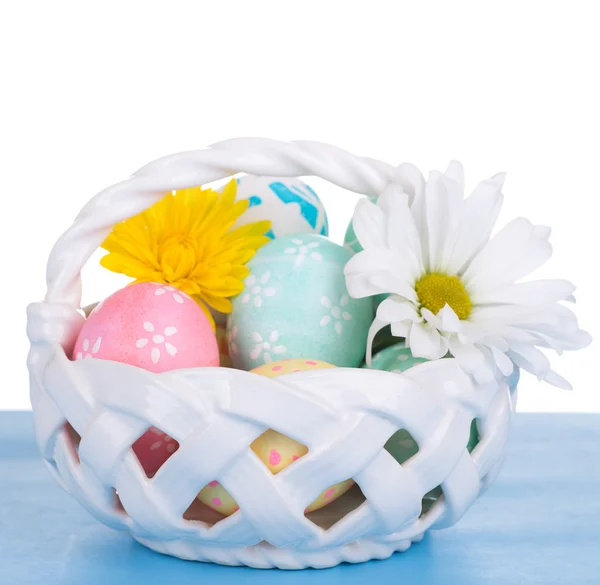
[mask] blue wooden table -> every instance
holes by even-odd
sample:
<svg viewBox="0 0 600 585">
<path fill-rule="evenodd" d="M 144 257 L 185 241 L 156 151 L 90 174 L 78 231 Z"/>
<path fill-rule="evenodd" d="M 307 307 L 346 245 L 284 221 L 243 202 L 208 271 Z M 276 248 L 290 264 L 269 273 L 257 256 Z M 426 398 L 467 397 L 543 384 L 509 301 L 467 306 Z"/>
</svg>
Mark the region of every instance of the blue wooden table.
<svg viewBox="0 0 600 585">
<path fill-rule="evenodd" d="M 429 534 L 423 542 L 388 560 L 318 571 L 282 572 L 223 567 L 170 559 L 147 550 L 126 536 L 103 527 L 55 484 L 37 456 L 30 413 L 0 413 L 0 585 L 102 585 L 176 585 L 226 583 L 331 585 L 336 584 L 479 585 L 564 584 L 575 585 L 600 584 L 600 415 L 517 415 L 508 460 L 496 484 L 454 528 Z"/>
</svg>

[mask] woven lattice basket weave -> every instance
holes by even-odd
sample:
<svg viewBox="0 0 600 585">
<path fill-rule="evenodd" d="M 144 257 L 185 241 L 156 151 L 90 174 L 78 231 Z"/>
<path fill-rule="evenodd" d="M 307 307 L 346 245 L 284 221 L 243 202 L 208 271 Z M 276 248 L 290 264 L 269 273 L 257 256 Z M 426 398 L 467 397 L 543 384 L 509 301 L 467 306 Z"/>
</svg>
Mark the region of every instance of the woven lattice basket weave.
<svg viewBox="0 0 600 585">
<path fill-rule="evenodd" d="M 57 241 L 48 263 L 46 300 L 28 307 L 31 395 L 38 443 L 44 459 L 57 481 L 98 519 L 113 528 L 129 531 L 138 541 L 157 551 L 187 559 L 264 568 L 330 567 L 341 562 L 360 562 L 405 550 L 430 528 L 442 528 L 455 523 L 496 476 L 503 458 L 514 399 L 504 380 L 478 387 L 451 358 L 419 365 L 403 374 L 339 368 L 292 374 L 273 379 L 226 368 L 202 368 L 154 374 L 125 364 L 100 360 L 70 361 L 68 357 L 83 320 L 80 311 L 80 269 L 116 223 L 143 211 L 171 190 L 201 185 L 241 172 L 259 175 L 318 176 L 349 190 L 372 196 L 383 191 L 395 168 L 385 163 L 355 156 L 331 146 L 309 142 L 286 143 L 259 139 L 240 139 L 218 144 L 209 149 L 168 156 L 144 167 L 127 180 L 99 193 L 82 211 L 71 228 Z M 308 446 L 308 454 L 275 476 L 249 449 L 253 440 L 270 427 Z M 202 486 L 217 478 L 238 502 L 240 511 L 213 526 L 183 518 Z M 152 425 L 179 441 L 180 447 L 151 480 L 146 476 L 130 446 Z M 417 454 L 401 466 L 383 447 L 388 439 L 399 429 L 407 429 L 420 447 Z M 306 517 L 304 510 L 324 488 L 352 477 L 360 488 Z M 476 418 L 481 439 L 471 454 L 467 449 L 471 423 Z M 422 506 L 423 496 L 440 485 L 444 494 L 427 510 Z M 78 453 L 73 448 L 66 422 L 81 436 Z"/>
</svg>

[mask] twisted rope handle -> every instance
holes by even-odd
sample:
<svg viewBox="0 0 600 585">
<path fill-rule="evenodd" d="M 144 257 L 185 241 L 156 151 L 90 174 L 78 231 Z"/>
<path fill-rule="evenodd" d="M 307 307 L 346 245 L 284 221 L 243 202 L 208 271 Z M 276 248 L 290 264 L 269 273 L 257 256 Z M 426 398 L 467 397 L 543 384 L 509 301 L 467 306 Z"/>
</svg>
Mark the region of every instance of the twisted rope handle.
<svg viewBox="0 0 600 585">
<path fill-rule="evenodd" d="M 241 172 L 258 175 L 301 176 L 318 176 L 350 191 L 366 195 L 378 195 L 391 180 L 395 167 L 383 162 L 354 155 L 342 149 L 326 144 L 307 141 L 286 142 L 259 138 L 239 138 L 218 143 L 206 149 L 175 154 L 157 160 L 141 168 L 131 177 L 100 192 L 81 210 L 74 223 L 57 241 L 48 259 L 46 303 L 70 305 L 78 309 L 81 301 L 81 287 L 80 274 L 82 267 L 107 236 L 114 225 L 145 210 L 171 191 L 206 184 Z"/>
</svg>

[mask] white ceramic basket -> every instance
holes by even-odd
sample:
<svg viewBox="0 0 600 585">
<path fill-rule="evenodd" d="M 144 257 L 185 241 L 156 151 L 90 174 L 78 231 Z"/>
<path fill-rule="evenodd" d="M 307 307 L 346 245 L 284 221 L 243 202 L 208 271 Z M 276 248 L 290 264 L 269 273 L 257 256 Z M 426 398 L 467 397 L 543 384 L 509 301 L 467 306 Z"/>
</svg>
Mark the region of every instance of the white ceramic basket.
<svg viewBox="0 0 600 585">
<path fill-rule="evenodd" d="M 48 260 L 46 300 L 28 307 L 28 334 L 32 345 L 28 361 L 37 441 L 44 460 L 58 482 L 99 520 L 113 528 L 129 531 L 136 540 L 157 551 L 186 559 L 263 568 L 329 567 L 340 563 L 382 559 L 406 549 L 429 529 L 453 525 L 495 477 L 503 460 L 514 397 L 504 380 L 478 387 L 451 358 L 419 365 L 402 374 L 342 368 L 297 373 L 272 379 L 226 368 L 200 368 L 155 374 L 124 364 L 100 360 L 71 361 L 68 357 L 83 320 L 80 308 L 80 270 L 115 224 L 144 210 L 171 190 L 206 184 L 239 172 L 280 176 L 318 176 L 351 191 L 372 196 L 384 190 L 395 168 L 373 159 L 361 158 L 334 147 L 314 142 L 287 143 L 262 139 L 237 139 L 218 144 L 208 149 L 172 155 L 145 166 L 132 177 L 101 192 L 85 206 L 70 229 L 59 239 Z M 308 446 L 308 454 L 275 476 L 249 448 L 253 440 L 270 427 Z M 217 478 L 239 503 L 240 511 L 212 526 L 182 517 L 202 486 Z M 131 449 L 132 443 L 151 425 L 159 428 L 177 440 L 181 446 L 152 479 L 148 479 Z M 361 486 L 307 518 L 303 510 L 323 489 L 351 477 Z M 419 445 L 419 452 L 402 466 L 382 447 L 399 428 L 407 429 Z M 472 420 L 477 418 L 480 440 L 472 454 L 466 448 Z M 424 495 L 440 485 L 444 493 L 427 511 L 422 505 Z M 82 437 L 76 454 L 66 422 Z"/>
</svg>

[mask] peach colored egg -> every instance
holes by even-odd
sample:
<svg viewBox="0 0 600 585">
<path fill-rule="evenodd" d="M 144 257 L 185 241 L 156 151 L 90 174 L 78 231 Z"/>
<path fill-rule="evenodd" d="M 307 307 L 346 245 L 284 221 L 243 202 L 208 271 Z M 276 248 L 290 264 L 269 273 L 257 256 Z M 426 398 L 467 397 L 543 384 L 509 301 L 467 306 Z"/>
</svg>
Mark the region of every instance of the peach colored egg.
<svg viewBox="0 0 600 585">
<path fill-rule="evenodd" d="M 274 475 L 309 452 L 308 447 L 272 429 L 268 429 L 252 443 L 251 448 Z M 272 378 L 282 375 L 302 371 L 315 370 L 336 367 L 328 363 L 317 360 L 293 359 L 288 359 L 264 365 L 252 370 L 253 373 Z M 227 516 L 239 509 L 237 503 L 220 483 L 214 480 L 202 489 L 197 497 L 201 502 Z M 330 503 L 346 492 L 355 483 L 351 478 L 325 489 L 311 505 L 307 507 L 306 512 L 312 512 Z"/>
<path fill-rule="evenodd" d="M 129 364 L 157 373 L 174 369 L 219 365 L 219 352 L 216 338 L 208 319 L 194 300 L 174 287 L 153 283 L 138 283 L 125 287 L 98 304 L 90 314 L 83 326 L 76 341 L 72 357 L 76 360 L 93 358 L 111 360 Z M 178 443 L 158 429 L 152 428 L 134 443 L 134 450 L 147 475 L 153 475 L 178 447 Z"/>
</svg>

